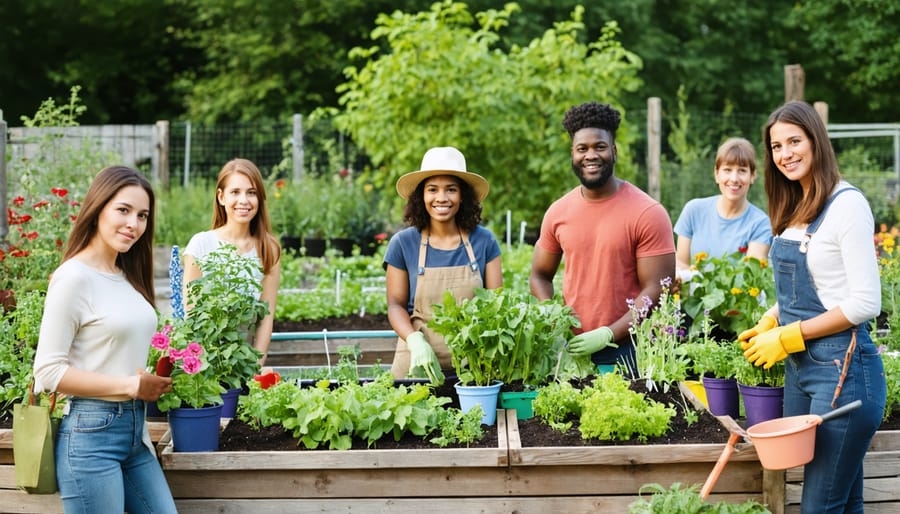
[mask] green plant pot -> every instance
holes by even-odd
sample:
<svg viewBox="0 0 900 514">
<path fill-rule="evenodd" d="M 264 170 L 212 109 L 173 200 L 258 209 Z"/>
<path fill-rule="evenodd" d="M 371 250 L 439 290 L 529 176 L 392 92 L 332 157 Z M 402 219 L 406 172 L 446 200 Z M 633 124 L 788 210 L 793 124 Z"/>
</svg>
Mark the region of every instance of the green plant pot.
<svg viewBox="0 0 900 514">
<path fill-rule="evenodd" d="M 533 407 L 533 401 L 537 395 L 537 391 L 525 391 L 521 392 L 500 392 L 500 404 L 503 409 L 515 409 L 517 414 L 517 419 L 529 419 L 534 416 Z"/>
</svg>

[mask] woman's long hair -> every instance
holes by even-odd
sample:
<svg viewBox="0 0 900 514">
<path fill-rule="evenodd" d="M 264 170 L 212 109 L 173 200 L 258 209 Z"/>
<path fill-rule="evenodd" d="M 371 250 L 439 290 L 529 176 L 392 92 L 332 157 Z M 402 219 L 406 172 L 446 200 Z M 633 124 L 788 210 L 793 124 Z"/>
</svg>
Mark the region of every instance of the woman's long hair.
<svg viewBox="0 0 900 514">
<path fill-rule="evenodd" d="M 827 130 L 820 116 L 809 104 L 801 101 L 792 101 L 784 104 L 771 114 L 763 130 L 763 136 L 765 155 L 765 189 L 768 199 L 768 205 L 773 234 L 781 234 L 789 225 L 811 223 L 819 214 L 841 178 L 833 148 L 828 137 Z M 800 127 L 809 139 L 811 144 L 813 161 L 810 165 L 809 173 L 812 180 L 809 192 L 805 197 L 800 182 L 787 179 L 774 162 L 771 145 L 771 127 L 778 122 L 787 123 Z"/>
<path fill-rule="evenodd" d="M 141 187 L 149 196 L 149 210 L 145 231 L 127 252 L 117 254 L 116 265 L 123 271 L 128 282 L 155 308 L 155 296 L 153 278 L 153 241 L 155 221 L 155 196 L 149 181 L 137 170 L 124 166 L 117 165 L 104 168 L 94 178 L 82 204 L 67 242 L 63 260 L 66 261 L 88 246 L 97 233 L 99 216 L 104 208 L 123 187 L 134 186 Z"/>
<path fill-rule="evenodd" d="M 239 173 L 247 177 L 257 192 L 258 204 L 257 213 L 250 222 L 250 233 L 255 238 L 257 251 L 264 274 L 268 274 L 272 267 L 279 261 L 281 252 L 280 244 L 272 232 L 270 218 L 267 211 L 265 186 L 260 172 L 256 165 L 247 159 L 235 158 L 225 164 L 218 175 L 214 200 L 212 230 L 225 225 L 227 221 L 227 214 L 224 206 L 218 202 L 218 192 L 224 190 L 225 183 L 232 174 Z"/>
</svg>

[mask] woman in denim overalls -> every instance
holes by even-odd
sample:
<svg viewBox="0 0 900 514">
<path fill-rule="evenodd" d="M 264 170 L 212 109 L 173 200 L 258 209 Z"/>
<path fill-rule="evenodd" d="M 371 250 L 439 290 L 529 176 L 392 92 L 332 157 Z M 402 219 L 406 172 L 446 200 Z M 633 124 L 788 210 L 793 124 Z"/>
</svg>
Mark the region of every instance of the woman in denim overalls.
<svg viewBox="0 0 900 514">
<path fill-rule="evenodd" d="M 769 259 L 774 271 L 777 302 L 755 326 L 739 335 L 747 358 L 758 366 L 770 367 L 782 359 L 786 359 L 784 415 L 789 416 L 808 414 L 822 414 L 860 398 L 862 406 L 844 416 L 827 421 L 817 428 L 813 460 L 804 467 L 802 513 L 863 513 L 863 459 L 874 434 L 880 424 L 885 406 L 886 386 L 881 358 L 868 333 L 867 321 L 880 314 L 880 286 L 873 239 L 874 225 L 872 213 L 862 193 L 841 179 L 825 126 L 814 109 L 804 102 L 789 102 L 771 114 L 763 133 L 766 155 L 766 189 L 774 237 Z"/>
</svg>

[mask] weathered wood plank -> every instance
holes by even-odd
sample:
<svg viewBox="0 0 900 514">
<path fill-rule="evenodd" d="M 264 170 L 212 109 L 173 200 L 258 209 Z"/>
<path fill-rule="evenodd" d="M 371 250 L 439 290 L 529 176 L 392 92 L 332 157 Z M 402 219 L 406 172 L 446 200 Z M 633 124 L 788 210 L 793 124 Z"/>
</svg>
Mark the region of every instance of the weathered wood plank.
<svg viewBox="0 0 900 514">
<path fill-rule="evenodd" d="M 865 479 L 863 497 L 866 504 L 866 512 L 869 512 L 869 503 L 886 502 L 900 504 L 900 477 L 885 478 Z M 786 491 L 785 496 L 785 505 L 799 504 L 802 496 L 802 483 L 787 483 L 785 487 Z"/>
<path fill-rule="evenodd" d="M 239 514 L 249 512 L 256 514 L 278 514 L 289 513 L 300 514 L 323 513 L 346 514 L 419 514 L 423 512 L 435 512 L 435 505 L 439 506 L 441 512 L 492 514 L 507 514 L 513 512 L 520 514 L 545 514 L 549 512 L 563 512 L 569 514 L 595 514 L 599 512 L 626 512 L 629 504 L 635 500 L 636 496 L 601 497 L 567 496 L 568 497 L 454 498 L 450 497 L 423 499 L 385 498 L 359 499 L 308 500 L 301 502 L 294 500 L 180 500 L 176 502 L 180 514 Z M 712 495 L 709 500 L 739 503 L 751 498 L 741 495 Z"/>
<path fill-rule="evenodd" d="M 673 445 L 621 446 L 570 447 L 540 447 L 510 448 L 512 465 L 533 466 L 554 465 L 630 464 L 675 463 L 716 462 L 721 454 L 724 445 L 698 444 L 679 444 Z M 735 452 L 728 461 L 758 461 L 755 450 L 750 448 L 740 452 Z"/>
<path fill-rule="evenodd" d="M 62 504 L 58 494 L 50 495 L 33 495 L 14 489 L 0 489 L 0 512 L 6 513 L 41 514 L 57 514 L 63 512 Z"/>
</svg>

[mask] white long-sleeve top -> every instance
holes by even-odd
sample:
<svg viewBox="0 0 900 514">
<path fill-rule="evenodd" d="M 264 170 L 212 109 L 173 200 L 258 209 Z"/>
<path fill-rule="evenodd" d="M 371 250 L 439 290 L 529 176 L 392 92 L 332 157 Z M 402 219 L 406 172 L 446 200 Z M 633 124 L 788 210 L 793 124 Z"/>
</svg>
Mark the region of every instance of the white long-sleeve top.
<svg viewBox="0 0 900 514">
<path fill-rule="evenodd" d="M 136 374 L 137 369 L 146 367 L 151 339 L 157 327 L 157 316 L 153 308 L 139 292 L 128 282 L 123 273 L 113 274 L 101 272 L 75 259 L 69 259 L 54 272 L 48 288 L 34 365 L 35 390 L 55 391 L 61 379 L 69 367 L 114 376 L 131 376 Z M 101 400 L 118 401 L 129 400 L 126 395 L 97 396 Z"/>
<path fill-rule="evenodd" d="M 874 239 L 874 219 L 869 204 L 859 191 L 847 191 L 835 198 L 818 229 L 809 242 L 807 257 L 808 267 L 821 302 L 827 310 L 838 305 L 851 323 L 858 324 L 878 316 L 881 309 L 881 288 Z M 790 227 L 779 236 L 789 240 L 801 240 L 805 232 L 805 227 Z M 834 191 L 853 186 L 845 181 L 841 181 Z"/>
</svg>

